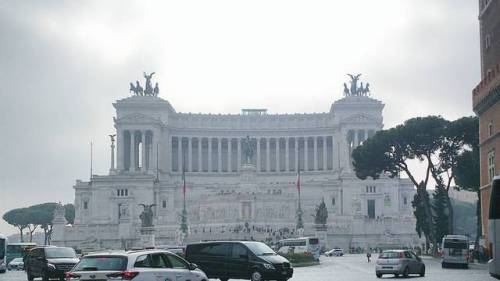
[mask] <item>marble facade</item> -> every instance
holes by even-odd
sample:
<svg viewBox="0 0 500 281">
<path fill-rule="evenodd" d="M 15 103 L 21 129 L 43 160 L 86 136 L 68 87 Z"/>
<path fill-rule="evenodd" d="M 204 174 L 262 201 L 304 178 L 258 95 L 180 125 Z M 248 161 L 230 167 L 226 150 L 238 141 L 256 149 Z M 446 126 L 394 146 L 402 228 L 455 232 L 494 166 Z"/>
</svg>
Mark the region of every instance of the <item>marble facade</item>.
<svg viewBox="0 0 500 281">
<path fill-rule="evenodd" d="M 141 245 L 141 222 L 139 218 L 142 208 L 139 204 L 154 204 L 153 227 L 147 232 L 153 235 L 156 244 L 179 244 L 180 215 L 183 207 L 182 172 L 184 168 L 187 187 L 186 198 L 189 228 L 189 233 L 184 242 L 217 239 L 250 239 L 269 241 L 296 235 L 295 225 L 298 200 L 296 185 L 297 168 L 301 166 L 301 202 L 306 235 L 317 235 L 313 216 L 316 206 L 324 199 L 329 213 L 326 234 L 326 247 L 376 247 L 383 244 L 418 245 L 411 203 L 415 191 L 409 180 L 384 178 L 374 181 L 357 179 L 353 172 L 350 156 L 352 150 L 383 127 L 383 103 L 367 96 L 348 96 L 334 102 L 328 112 L 307 114 L 267 114 L 266 110 L 243 110 L 241 114 L 197 114 L 176 112 L 169 102 L 156 96 L 132 96 L 115 102 L 116 146 L 112 143 L 111 166 L 108 175 L 94 175 L 90 182 L 78 180 L 75 185 L 75 223 L 71 226 L 60 223 L 54 226 L 53 242 L 57 244 L 86 249 L 135 247 Z M 242 140 L 248 136 L 256 143 L 253 162 L 246 165 L 242 150 Z"/>
</svg>

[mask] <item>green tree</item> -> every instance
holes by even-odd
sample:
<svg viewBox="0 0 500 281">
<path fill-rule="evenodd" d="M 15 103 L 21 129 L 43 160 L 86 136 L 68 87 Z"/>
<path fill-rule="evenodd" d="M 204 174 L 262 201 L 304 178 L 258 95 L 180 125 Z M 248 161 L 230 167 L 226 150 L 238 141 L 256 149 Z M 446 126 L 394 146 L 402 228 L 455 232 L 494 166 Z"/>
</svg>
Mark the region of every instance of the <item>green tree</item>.
<svg viewBox="0 0 500 281">
<path fill-rule="evenodd" d="M 64 205 L 65 211 L 65 217 L 68 223 L 70 224 L 74 224 L 75 214 L 75 208 L 73 204 L 69 203 L 69 204 Z"/>
<path fill-rule="evenodd" d="M 433 219 L 426 215 L 425 205 L 426 206 L 430 204 L 429 200 L 429 195 L 427 191 L 419 193 L 416 193 L 412 202 L 412 205 L 414 209 L 414 215 L 416 219 L 416 229 L 415 229 L 417 233 L 420 238 L 424 235 L 426 243 L 426 249 L 429 249 L 429 244 L 431 240 L 431 235 L 435 235 L 431 231 L 430 226 L 432 222 L 428 220 Z"/>
<path fill-rule="evenodd" d="M 3 215 L 3 219 L 9 224 L 19 229 L 21 242 L 24 242 L 24 234 L 23 236 L 24 229 L 26 229 L 29 223 L 28 220 L 27 212 L 26 208 L 20 208 L 16 209 L 13 209 L 7 212 Z"/>
<path fill-rule="evenodd" d="M 433 214 L 433 221 L 436 241 L 442 241 L 442 239 L 445 235 L 450 234 L 448 229 L 449 211 L 447 191 L 444 186 L 437 186 L 433 194 L 432 206 Z"/>
<path fill-rule="evenodd" d="M 463 137 L 465 144 L 469 146 L 469 149 L 462 152 L 459 156 L 456 164 L 453 168 L 453 172 L 455 176 L 455 184 L 461 189 L 476 192 L 478 196 L 478 201 L 476 207 L 477 224 L 476 227 L 476 243 L 482 235 L 481 216 L 481 203 L 480 182 L 480 165 L 479 142 L 479 137 L 478 133 L 479 129 L 479 121 L 477 117 L 465 117 L 455 121 L 458 127 L 462 127 Z"/>
<path fill-rule="evenodd" d="M 430 201 L 424 199 L 428 197 L 427 188 L 431 176 L 439 175 L 435 162 L 435 157 L 439 152 L 442 147 L 444 137 L 443 132 L 449 122 L 438 116 L 430 116 L 410 119 L 403 124 L 390 129 L 377 132 L 374 136 L 363 143 L 363 145 L 357 147 L 353 152 L 353 163 L 356 174 L 361 180 L 370 177 L 377 180 L 381 174 L 391 177 L 397 177 L 403 171 L 416 187 L 419 200 L 417 205 L 420 209 L 418 213 L 427 218 L 419 223 L 422 226 L 424 222 L 427 226 L 420 229 L 426 231 L 426 239 L 434 245 L 433 252 L 437 252 L 436 241 L 434 235 L 434 226 L 432 222 L 432 213 Z M 412 160 L 416 160 L 425 163 L 425 172 L 422 179 L 417 179 L 415 171 L 410 169 L 408 162 Z"/>
</svg>

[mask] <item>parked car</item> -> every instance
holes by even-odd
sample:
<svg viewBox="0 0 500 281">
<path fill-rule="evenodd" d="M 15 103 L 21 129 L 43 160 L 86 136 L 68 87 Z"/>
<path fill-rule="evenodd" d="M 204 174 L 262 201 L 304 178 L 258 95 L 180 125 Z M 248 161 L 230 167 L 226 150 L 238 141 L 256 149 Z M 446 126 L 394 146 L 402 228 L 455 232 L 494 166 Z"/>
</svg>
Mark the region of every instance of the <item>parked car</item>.
<svg viewBox="0 0 500 281">
<path fill-rule="evenodd" d="M 79 261 L 74 250 L 68 247 L 62 247 L 49 246 L 45 247 L 35 247 L 29 251 L 24 260 L 24 265 L 28 280 L 31 281 L 35 278 L 40 277 L 45 281 L 53 278 L 64 279 L 65 273 L 72 269 Z"/>
<path fill-rule="evenodd" d="M 7 269 L 10 270 L 24 270 L 24 265 L 23 258 L 14 258 L 12 261 L 11 260 L 7 266 Z"/>
<path fill-rule="evenodd" d="M 407 277 L 411 274 L 418 274 L 422 277 L 425 276 L 425 265 L 421 259 L 411 251 L 407 250 L 387 250 L 380 254 L 376 263 L 376 275 L 379 279 L 385 274 L 394 274 L 396 277 L 400 275 Z"/>
<path fill-rule="evenodd" d="M 207 275 L 194 264 L 188 262 L 182 258 L 168 251 L 159 249 L 151 249 L 153 250 L 123 251 L 115 251 L 96 253 L 85 255 L 75 267 L 71 271 L 66 274 L 66 280 L 97 280 L 101 281 L 108 280 L 132 280 L 136 281 L 159 280 L 180 280 L 203 281 L 208 281 Z"/>
<path fill-rule="evenodd" d="M 248 279 L 253 281 L 270 280 L 287 280 L 293 276 L 293 269 L 289 261 L 285 258 L 277 254 L 269 247 L 265 244 L 260 242 L 246 241 L 217 241 L 215 242 L 208 242 L 196 243 L 187 245 L 186 252 L 186 259 L 191 262 L 198 264 L 201 269 L 205 271 L 209 278 L 217 278 L 223 281 L 230 279 Z"/>
<path fill-rule="evenodd" d="M 329 257 L 334 256 L 343 256 L 344 254 L 343 249 L 339 248 L 334 248 L 324 253 L 326 257 L 327 256 Z"/>
</svg>

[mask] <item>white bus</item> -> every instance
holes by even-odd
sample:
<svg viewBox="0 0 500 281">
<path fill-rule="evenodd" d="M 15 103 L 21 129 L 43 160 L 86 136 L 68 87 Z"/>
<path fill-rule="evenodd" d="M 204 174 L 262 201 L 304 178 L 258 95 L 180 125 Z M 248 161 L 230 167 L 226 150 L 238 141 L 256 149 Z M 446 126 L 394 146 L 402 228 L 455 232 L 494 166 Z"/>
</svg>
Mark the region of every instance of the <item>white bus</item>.
<svg viewBox="0 0 500 281">
<path fill-rule="evenodd" d="M 442 244 L 442 267 L 444 268 L 450 265 L 460 265 L 468 269 L 469 261 L 469 237 L 462 235 L 447 235 L 443 237 Z"/>
<path fill-rule="evenodd" d="M 0 234 L 0 273 L 5 273 L 6 271 L 7 266 L 6 259 L 7 239 L 6 236 Z"/>
<path fill-rule="evenodd" d="M 492 259 L 488 262 L 490 275 L 500 280 L 500 175 L 493 178 L 491 186 L 490 200 L 489 207 L 489 229 L 488 238 L 490 242 L 490 248 L 492 256 Z"/>
<path fill-rule="evenodd" d="M 320 248 L 319 239 L 315 237 L 302 237 L 298 238 L 292 238 L 280 240 L 278 243 L 278 254 L 284 254 L 295 253 L 293 254 L 302 253 L 309 253 L 313 255 L 314 259 L 319 260 L 320 254 Z"/>
</svg>

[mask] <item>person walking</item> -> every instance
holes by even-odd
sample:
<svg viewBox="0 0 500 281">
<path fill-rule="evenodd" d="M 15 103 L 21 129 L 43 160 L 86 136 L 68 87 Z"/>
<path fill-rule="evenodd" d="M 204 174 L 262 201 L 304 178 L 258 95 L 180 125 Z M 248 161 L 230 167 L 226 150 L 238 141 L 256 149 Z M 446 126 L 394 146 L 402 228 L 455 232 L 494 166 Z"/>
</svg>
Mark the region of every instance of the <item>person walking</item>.
<svg viewBox="0 0 500 281">
<path fill-rule="evenodd" d="M 369 263 L 371 262 L 371 252 L 369 249 L 366 254 L 368 264 Z"/>
</svg>

